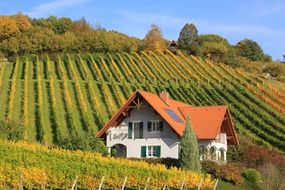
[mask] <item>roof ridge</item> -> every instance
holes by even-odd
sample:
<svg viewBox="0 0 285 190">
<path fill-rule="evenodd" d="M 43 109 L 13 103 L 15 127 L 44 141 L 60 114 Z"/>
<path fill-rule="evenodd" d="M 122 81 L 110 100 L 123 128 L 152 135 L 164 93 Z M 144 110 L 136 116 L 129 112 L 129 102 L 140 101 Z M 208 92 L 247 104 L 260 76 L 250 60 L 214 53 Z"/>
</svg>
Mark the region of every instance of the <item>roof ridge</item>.
<svg viewBox="0 0 285 190">
<path fill-rule="evenodd" d="M 205 105 L 207 106 L 199 106 L 185 107 L 178 107 L 181 108 L 201 108 L 214 107 L 224 107 L 228 108 L 228 106 L 226 105 L 211 105 L 209 106 Z"/>
</svg>

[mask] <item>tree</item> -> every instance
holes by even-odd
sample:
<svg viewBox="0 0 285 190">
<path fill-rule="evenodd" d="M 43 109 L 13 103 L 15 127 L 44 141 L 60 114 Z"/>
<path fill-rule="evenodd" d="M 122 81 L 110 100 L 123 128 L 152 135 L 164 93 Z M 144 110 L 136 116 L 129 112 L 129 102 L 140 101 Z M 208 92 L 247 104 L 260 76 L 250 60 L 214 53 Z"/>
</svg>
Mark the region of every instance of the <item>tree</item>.
<svg viewBox="0 0 285 190">
<path fill-rule="evenodd" d="M 252 40 L 248 39 L 244 39 L 237 43 L 235 47 L 237 51 L 237 54 L 241 56 L 245 57 L 250 60 L 253 61 L 266 61 L 271 60 L 271 57 L 268 57 L 268 55 L 265 55 L 262 49 L 258 43 Z"/>
<path fill-rule="evenodd" d="M 196 53 L 198 46 L 198 31 L 195 25 L 191 23 L 191 24 L 186 23 L 180 32 L 178 40 L 178 45 L 179 49 L 185 50 L 190 54 L 196 54 Z"/>
<path fill-rule="evenodd" d="M 152 26 L 151 24 L 151 29 L 149 31 L 146 35 L 144 39 L 145 41 L 145 50 L 149 51 L 160 50 L 164 50 L 166 46 L 165 47 L 165 42 L 160 29 L 158 26 L 153 24 Z"/>
<path fill-rule="evenodd" d="M 230 51 L 231 47 L 231 46 L 227 40 L 222 37 L 218 35 L 210 34 L 206 34 L 204 35 L 200 35 L 198 39 L 199 46 L 197 54 L 200 56 L 204 57 L 209 58 L 217 62 L 225 62 L 226 56 L 229 51 Z"/>
<path fill-rule="evenodd" d="M 272 62 L 268 64 L 265 64 L 263 68 L 262 67 L 262 72 L 267 73 L 268 73 L 273 77 L 277 77 L 281 75 L 284 75 L 285 77 L 285 65 L 281 63 L 277 62 Z"/>
<path fill-rule="evenodd" d="M 207 57 L 213 60 L 218 62 L 219 61 L 223 61 L 223 59 L 228 52 L 228 49 L 224 44 L 216 42 L 205 42 L 201 48 L 202 53 L 204 57 Z"/>
<path fill-rule="evenodd" d="M 30 21 L 29 18 L 21 13 L 18 13 L 14 16 L 12 17 L 14 18 L 16 22 L 20 32 L 24 32 L 30 29 L 31 27 L 32 26 Z"/>
<path fill-rule="evenodd" d="M 79 20 L 77 21 L 74 21 L 72 28 L 71 27 L 72 32 L 73 32 L 77 35 L 89 35 L 93 30 L 92 26 L 88 23 L 86 19 L 84 17 Z"/>
<path fill-rule="evenodd" d="M 189 117 L 187 117 L 186 125 L 182 138 L 180 146 L 179 159 L 180 164 L 181 168 L 188 170 L 199 171 L 201 170 L 201 167 L 199 159 L 199 152 L 197 139 L 195 134 L 191 126 Z"/>
<path fill-rule="evenodd" d="M 1 42 L 6 39 L 7 39 L 11 36 L 19 32 L 19 28 L 15 19 L 11 17 L 7 16 L 0 16 L 0 42 Z"/>
</svg>

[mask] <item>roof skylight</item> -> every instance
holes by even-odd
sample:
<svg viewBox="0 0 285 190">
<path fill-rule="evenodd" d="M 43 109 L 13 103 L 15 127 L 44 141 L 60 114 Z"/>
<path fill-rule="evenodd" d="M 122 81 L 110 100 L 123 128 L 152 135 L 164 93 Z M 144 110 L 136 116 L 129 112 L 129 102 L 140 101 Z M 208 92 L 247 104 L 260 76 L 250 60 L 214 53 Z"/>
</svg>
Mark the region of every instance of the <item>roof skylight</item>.
<svg viewBox="0 0 285 190">
<path fill-rule="evenodd" d="M 183 122 L 176 113 L 172 110 L 168 109 L 164 109 L 169 116 L 175 121 L 178 122 L 183 123 Z"/>
</svg>

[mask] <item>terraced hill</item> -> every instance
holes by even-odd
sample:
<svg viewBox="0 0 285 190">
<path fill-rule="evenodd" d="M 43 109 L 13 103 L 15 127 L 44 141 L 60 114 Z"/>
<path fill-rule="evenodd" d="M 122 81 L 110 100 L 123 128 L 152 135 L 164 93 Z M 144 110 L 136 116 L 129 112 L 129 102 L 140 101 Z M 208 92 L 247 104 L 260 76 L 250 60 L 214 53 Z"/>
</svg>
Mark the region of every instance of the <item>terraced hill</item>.
<svg viewBox="0 0 285 190">
<path fill-rule="evenodd" d="M 61 139 L 79 135 L 84 135 L 97 132 L 135 90 L 142 89 L 153 92 L 168 91 L 173 99 L 181 100 L 193 105 L 208 105 L 225 104 L 229 105 L 233 118 L 235 126 L 239 134 L 249 136 L 256 141 L 272 145 L 285 153 L 285 90 L 284 85 L 280 88 L 274 87 L 262 79 L 244 72 L 205 60 L 186 56 L 179 52 L 175 55 L 168 51 L 160 52 L 127 53 L 76 55 L 61 55 L 51 58 L 47 56 L 37 56 L 19 57 L 14 64 L 2 64 L 0 72 L 0 119 L 7 118 L 13 120 L 23 120 L 25 128 L 25 140 L 38 141 L 50 144 L 58 143 Z"/>
</svg>

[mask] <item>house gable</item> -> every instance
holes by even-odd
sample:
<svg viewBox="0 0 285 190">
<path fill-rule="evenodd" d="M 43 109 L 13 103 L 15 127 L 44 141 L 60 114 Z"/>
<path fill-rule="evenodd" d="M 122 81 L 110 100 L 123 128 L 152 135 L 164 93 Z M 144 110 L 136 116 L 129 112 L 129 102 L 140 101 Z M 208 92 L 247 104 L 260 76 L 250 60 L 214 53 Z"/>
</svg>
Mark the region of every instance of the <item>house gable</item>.
<svg viewBox="0 0 285 190">
<path fill-rule="evenodd" d="M 130 111 L 127 117 L 126 117 L 116 126 L 110 126 L 112 127 L 107 130 L 111 130 L 114 128 L 121 128 L 116 130 L 120 131 L 128 131 L 129 122 L 130 123 L 143 123 L 143 132 L 142 134 L 143 138 L 177 138 L 177 134 L 172 129 L 156 111 L 149 105 L 146 101 L 142 100 L 142 103 L 139 109 L 135 108 L 131 110 Z M 154 122 L 160 124 L 161 121 L 162 123 L 162 127 L 161 129 L 159 124 L 157 127 L 157 129 L 155 132 L 150 126 L 150 130 L 148 124 Z"/>
</svg>

